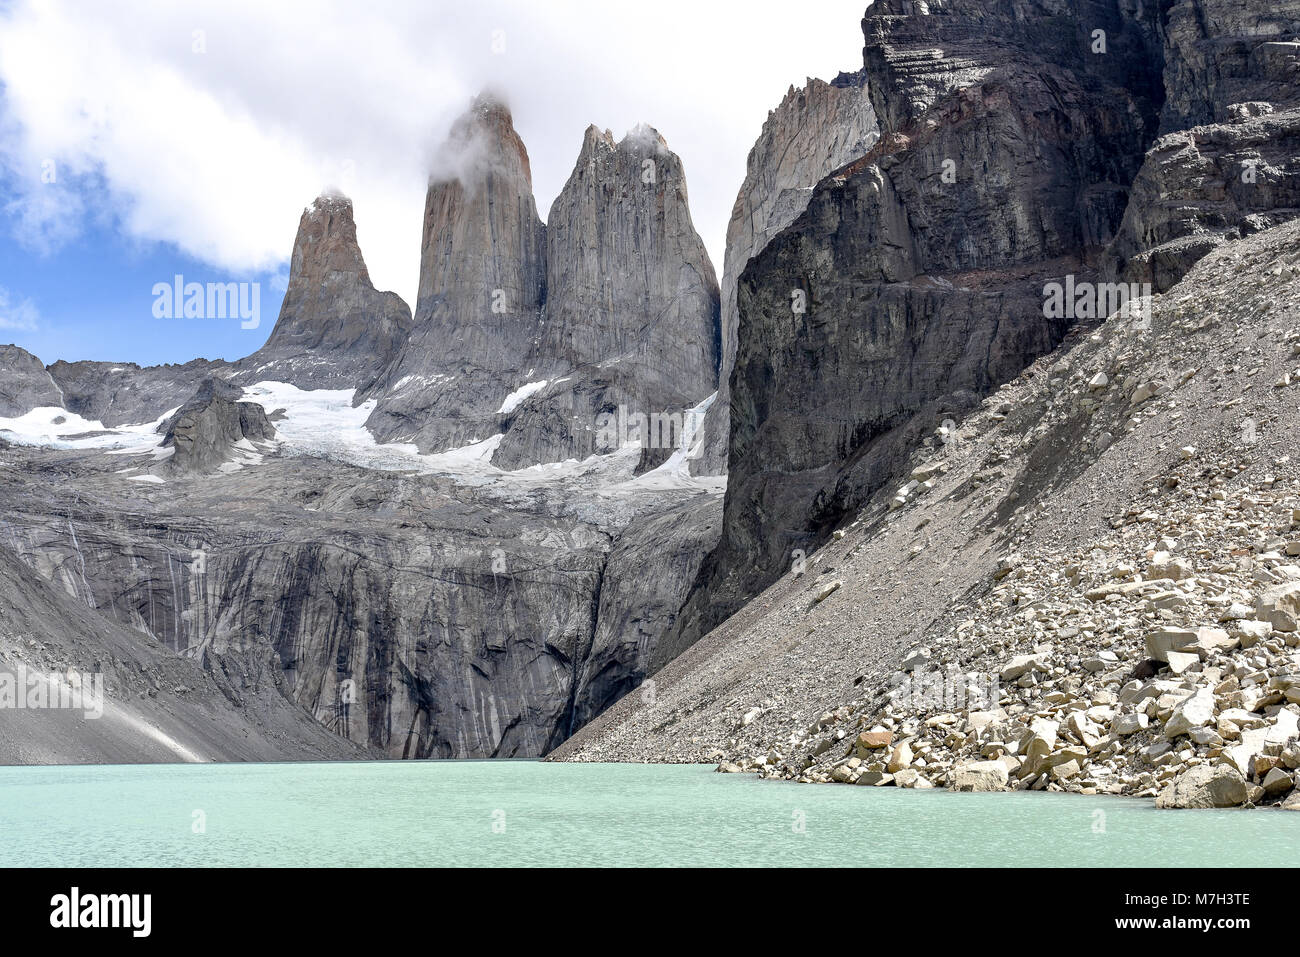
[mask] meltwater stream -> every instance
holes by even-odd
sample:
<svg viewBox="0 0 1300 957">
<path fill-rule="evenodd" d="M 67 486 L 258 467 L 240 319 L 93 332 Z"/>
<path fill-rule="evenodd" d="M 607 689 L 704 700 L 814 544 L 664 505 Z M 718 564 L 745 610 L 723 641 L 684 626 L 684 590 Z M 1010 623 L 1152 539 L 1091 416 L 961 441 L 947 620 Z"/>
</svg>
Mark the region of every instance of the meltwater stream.
<svg viewBox="0 0 1300 957">
<path fill-rule="evenodd" d="M 269 865 L 298 866 L 698 865 L 1015 866 L 1252 866 L 1293 862 L 1300 851 L 1300 814 L 1280 811 L 1155 811 L 1151 801 L 1037 793 L 969 794 L 762 781 L 748 775 L 724 775 L 702 766 L 551 764 L 532 761 L 417 762 L 0 768 L 0 866 Z"/>
</svg>

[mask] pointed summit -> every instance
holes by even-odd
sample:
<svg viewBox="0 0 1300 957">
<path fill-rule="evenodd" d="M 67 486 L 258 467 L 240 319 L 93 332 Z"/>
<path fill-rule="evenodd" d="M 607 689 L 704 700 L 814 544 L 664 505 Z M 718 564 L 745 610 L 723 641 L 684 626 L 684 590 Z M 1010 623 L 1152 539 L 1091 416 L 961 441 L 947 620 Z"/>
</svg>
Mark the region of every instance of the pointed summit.
<svg viewBox="0 0 1300 957">
<path fill-rule="evenodd" d="M 292 253 L 289 282 L 276 325 L 264 347 L 240 363 L 238 378 L 250 381 L 277 379 L 305 388 L 366 388 L 408 339 L 411 323 L 409 307 L 394 293 L 377 291 L 372 284 L 358 243 L 351 199 L 336 193 L 325 193 L 302 213 Z"/>
<path fill-rule="evenodd" d="M 503 382 L 515 382 L 540 331 L 546 284 L 545 228 L 537 214 L 526 147 L 514 129 L 509 109 L 498 98 L 479 96 L 453 126 L 433 165 L 426 199 L 419 286 L 411 344 L 385 378 L 389 385 L 368 425 L 380 436 L 417 442 L 424 450 L 450 448 L 495 432 L 495 413 L 501 402 Z"/>
<path fill-rule="evenodd" d="M 531 169 L 526 148 L 514 128 L 512 114 L 505 102 L 494 94 L 485 92 L 475 97 L 468 108 L 453 124 L 445 141 L 436 153 L 430 173 L 430 187 L 455 182 L 472 189 L 482 184 L 489 173 L 521 183 L 531 193 Z"/>
<path fill-rule="evenodd" d="M 622 407 L 646 414 L 682 413 L 715 392 L 719 347 L 719 290 L 712 264 L 691 220 L 682 163 L 655 128 L 640 124 L 615 143 L 610 131 L 588 127 L 573 172 L 550 209 L 546 231 L 546 322 L 530 365 L 533 379 L 565 384 L 532 393 L 521 403 L 492 461 L 505 469 L 602 453 L 593 425 L 604 411 Z"/>
<path fill-rule="evenodd" d="M 714 392 L 719 355 L 719 292 L 713 268 L 690 218 L 682 164 L 656 129 L 640 124 L 617 142 L 611 132 L 592 125 L 585 131 L 575 167 L 543 226 L 537 214 L 526 150 L 502 101 L 480 96 L 455 123 L 432 168 L 426 202 L 419 292 L 411 341 L 370 393 L 378 402 L 366 425 L 382 441 L 413 442 L 428 453 L 496 440 L 492 463 L 508 469 L 604 453 L 596 426 L 602 412 L 622 406 L 645 413 L 684 413 Z"/>
<path fill-rule="evenodd" d="M 545 288 L 545 232 L 536 210 L 527 151 L 513 126 L 510 110 L 498 100 L 485 95 L 475 99 L 469 110 L 456 121 L 435 165 L 426 200 L 419 292 L 416 307 L 417 328 L 436 330 L 439 351 L 445 364 L 467 363 L 495 370 L 517 370 L 535 334 Z"/>
<path fill-rule="evenodd" d="M 585 158 L 592 157 L 598 147 L 604 147 L 608 149 L 614 149 L 617 144 L 610 129 L 601 130 L 596 124 L 590 124 L 584 134 L 583 144 L 579 156 L 579 166 Z"/>
<path fill-rule="evenodd" d="M 713 268 L 690 218 L 682 163 L 656 129 L 641 123 L 615 144 L 609 132 L 588 128 L 575 170 L 552 205 L 548 219 L 548 319 L 543 352 L 579 365 L 613 359 L 642 368 L 645 378 L 658 381 L 679 399 L 702 399 L 712 391 L 717 362 L 714 325 L 719 293 Z"/>
<path fill-rule="evenodd" d="M 370 284 L 370 279 L 357 240 L 352 200 L 336 192 L 325 192 L 302 212 L 292 255 L 289 288 L 291 293 L 334 274 L 336 282 L 345 278 Z"/>
</svg>

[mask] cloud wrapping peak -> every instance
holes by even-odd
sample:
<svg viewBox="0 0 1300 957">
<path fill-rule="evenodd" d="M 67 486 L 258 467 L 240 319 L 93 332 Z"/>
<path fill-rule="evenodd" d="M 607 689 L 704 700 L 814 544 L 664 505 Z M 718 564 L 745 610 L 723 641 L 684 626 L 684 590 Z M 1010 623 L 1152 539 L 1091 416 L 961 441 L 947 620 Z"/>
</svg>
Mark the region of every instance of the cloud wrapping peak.
<svg viewBox="0 0 1300 957">
<path fill-rule="evenodd" d="M 668 0 L 651 7 L 571 0 L 535 5 L 502 0 L 411 2 L 205 0 L 181 5 L 145 0 L 90 4 L 61 0 L 17 0 L 0 10 L 0 172 L 10 197 L 4 204 L 5 227 L 31 247 L 45 252 L 68 242 L 91 220 L 112 222 L 131 240 L 170 242 L 186 253 L 230 272 L 274 270 L 287 260 L 302 205 L 327 188 L 354 199 L 359 238 L 377 286 L 415 299 L 424 193 L 438 146 L 478 89 L 491 88 L 507 98 L 531 158 L 539 209 L 545 209 L 570 173 L 588 123 L 633 130 L 643 120 L 662 132 L 687 167 L 698 225 L 719 265 L 727 220 L 748 152 L 766 113 L 794 79 L 858 67 L 862 0 L 845 0 L 817 17 L 790 18 L 788 4 L 759 0 L 742 8 Z"/>
</svg>

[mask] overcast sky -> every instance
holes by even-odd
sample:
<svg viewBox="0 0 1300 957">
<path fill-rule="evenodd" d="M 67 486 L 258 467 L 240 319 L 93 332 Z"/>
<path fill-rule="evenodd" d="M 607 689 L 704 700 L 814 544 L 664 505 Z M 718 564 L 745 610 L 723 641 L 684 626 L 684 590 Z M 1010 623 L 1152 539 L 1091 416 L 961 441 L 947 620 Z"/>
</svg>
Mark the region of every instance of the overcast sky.
<svg viewBox="0 0 1300 957">
<path fill-rule="evenodd" d="M 573 167 L 588 123 L 622 134 L 642 120 L 657 128 L 685 164 L 694 219 L 720 273 L 725 230 L 748 152 L 767 114 L 791 85 L 861 67 L 861 0 L 712 2 L 708 0 L 500 2 L 313 0 L 221 0 L 217 2 L 0 0 L 0 162 L 3 168 L 6 268 L 0 268 L 0 333 L 58 327 L 67 297 L 24 286 L 24 277 L 55 257 L 67 281 L 78 263 L 130 249 L 155 273 L 198 263 L 234 277 L 283 274 L 301 209 L 325 187 L 338 187 L 354 198 L 360 241 L 375 283 L 413 301 L 417 280 L 422 207 L 430 155 L 476 91 L 491 85 L 506 95 L 531 157 L 535 190 L 542 218 Z"/>
</svg>

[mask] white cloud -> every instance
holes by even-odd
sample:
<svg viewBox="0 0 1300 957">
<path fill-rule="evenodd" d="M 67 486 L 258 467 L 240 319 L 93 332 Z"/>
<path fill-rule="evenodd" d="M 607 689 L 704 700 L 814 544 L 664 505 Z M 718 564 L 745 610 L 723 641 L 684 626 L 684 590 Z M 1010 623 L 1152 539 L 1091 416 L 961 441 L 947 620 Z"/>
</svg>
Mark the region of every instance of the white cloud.
<svg viewBox="0 0 1300 957">
<path fill-rule="evenodd" d="M 32 300 L 26 298 L 14 303 L 10 291 L 6 288 L 0 285 L 0 330 L 23 331 L 36 331 L 40 320 L 39 312 Z"/>
<path fill-rule="evenodd" d="M 4 208 L 24 242 L 43 249 L 68 241 L 87 217 L 114 216 L 130 239 L 171 241 L 187 253 L 234 272 L 283 268 L 301 209 L 326 187 L 339 187 L 355 200 L 359 236 L 375 283 L 414 300 L 425 184 L 434 149 L 474 93 L 488 85 L 506 92 L 531 159 L 541 216 L 570 173 L 589 122 L 621 133 L 644 121 L 656 127 L 685 162 L 696 224 L 720 270 L 725 229 L 748 153 L 766 115 L 792 83 L 860 67 L 862 0 L 837 0 L 794 16 L 787 0 L 727 4 L 666 0 L 651 4 L 615 4 L 607 0 L 354 2 L 350 0 L 206 0 L 185 4 L 124 0 L 111 4 L 17 0 L 0 14 L 0 157 L 17 189 Z M 54 183 L 41 181 L 50 161 L 58 172 Z"/>
</svg>

